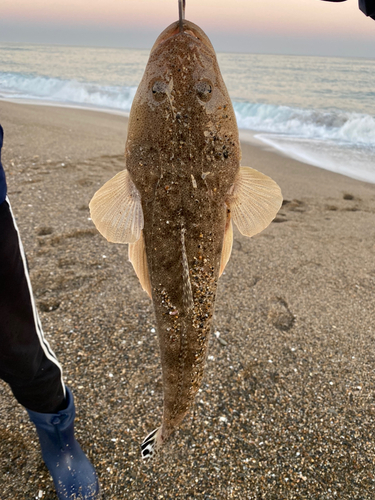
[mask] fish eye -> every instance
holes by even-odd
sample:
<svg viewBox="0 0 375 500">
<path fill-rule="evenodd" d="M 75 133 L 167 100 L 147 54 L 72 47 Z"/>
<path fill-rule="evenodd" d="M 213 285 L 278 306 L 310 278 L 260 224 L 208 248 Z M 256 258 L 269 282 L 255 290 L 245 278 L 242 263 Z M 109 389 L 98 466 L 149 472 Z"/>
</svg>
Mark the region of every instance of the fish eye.
<svg viewBox="0 0 375 500">
<path fill-rule="evenodd" d="M 204 102 L 208 102 L 211 99 L 213 86 L 211 82 L 207 80 L 204 80 L 197 83 L 196 88 L 197 95 L 200 100 Z"/>
<path fill-rule="evenodd" d="M 160 80 L 156 80 L 158 81 L 155 81 L 152 87 L 153 98 L 158 102 L 162 101 L 166 98 L 167 94 L 167 85 L 164 81 Z"/>
</svg>

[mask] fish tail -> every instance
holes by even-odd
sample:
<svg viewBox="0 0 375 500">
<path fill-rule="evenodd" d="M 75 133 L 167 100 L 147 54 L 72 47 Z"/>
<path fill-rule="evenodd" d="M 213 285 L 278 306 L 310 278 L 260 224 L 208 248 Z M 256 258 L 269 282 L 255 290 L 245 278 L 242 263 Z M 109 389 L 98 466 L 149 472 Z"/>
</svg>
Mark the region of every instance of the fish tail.
<svg viewBox="0 0 375 500">
<path fill-rule="evenodd" d="M 162 445 L 163 439 L 162 441 L 162 436 L 161 432 L 163 427 L 159 427 L 153 431 L 149 434 L 147 436 L 143 441 L 141 445 L 141 452 L 143 460 L 152 460 L 159 449 Z"/>
</svg>

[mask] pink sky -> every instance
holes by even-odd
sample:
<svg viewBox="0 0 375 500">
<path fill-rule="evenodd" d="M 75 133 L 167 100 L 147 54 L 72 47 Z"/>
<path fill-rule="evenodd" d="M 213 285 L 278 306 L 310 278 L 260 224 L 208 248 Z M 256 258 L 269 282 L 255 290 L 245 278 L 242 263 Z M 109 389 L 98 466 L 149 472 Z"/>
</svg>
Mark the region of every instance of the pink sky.
<svg viewBox="0 0 375 500">
<path fill-rule="evenodd" d="M 202 27 L 212 39 L 217 50 L 255 52 L 298 53 L 375 57 L 375 22 L 359 11 L 357 0 L 338 3 L 325 2 L 318 0 L 187 0 L 186 17 Z M 132 47 L 150 47 L 157 34 L 178 17 L 177 0 L 65 0 L 61 2 L 49 0 L 1 0 L 0 42 L 60 43 L 90 45 L 118 45 Z"/>
</svg>

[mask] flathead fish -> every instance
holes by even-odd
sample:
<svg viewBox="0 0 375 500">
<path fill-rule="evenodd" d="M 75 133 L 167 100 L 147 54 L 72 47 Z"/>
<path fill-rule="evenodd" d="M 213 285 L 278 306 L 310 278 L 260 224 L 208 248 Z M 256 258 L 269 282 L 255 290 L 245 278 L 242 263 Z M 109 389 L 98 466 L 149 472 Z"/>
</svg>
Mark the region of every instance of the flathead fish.
<svg viewBox="0 0 375 500">
<path fill-rule="evenodd" d="M 156 318 L 162 369 L 164 406 L 161 426 L 147 436 L 141 446 L 143 458 L 150 458 L 179 425 L 191 406 L 202 381 L 218 280 L 230 257 L 233 238 L 232 221 L 242 234 L 251 237 L 266 228 L 278 212 L 282 201 L 280 189 L 273 180 L 251 168 L 240 166 L 241 153 L 235 114 L 219 68 L 214 49 L 205 33 L 192 22 L 179 20 L 163 31 L 155 43 L 131 108 L 125 152 L 126 168 L 97 191 L 90 203 L 91 217 L 100 233 L 110 242 L 129 243 L 129 257 L 142 286 L 152 299 Z"/>
</svg>

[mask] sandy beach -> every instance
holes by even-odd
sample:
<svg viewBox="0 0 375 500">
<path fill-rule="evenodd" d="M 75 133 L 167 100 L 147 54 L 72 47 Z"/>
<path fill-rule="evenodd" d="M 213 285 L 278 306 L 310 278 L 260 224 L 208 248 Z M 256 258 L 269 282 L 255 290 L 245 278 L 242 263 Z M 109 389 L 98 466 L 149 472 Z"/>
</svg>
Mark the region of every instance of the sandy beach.
<svg viewBox="0 0 375 500">
<path fill-rule="evenodd" d="M 76 435 L 96 467 L 106 500 L 161 499 L 215 500 L 242 499 L 366 500 L 375 498 L 375 312 L 373 291 L 375 282 L 375 185 L 367 184 L 281 156 L 267 148 L 242 143 L 243 163 L 271 176 L 282 188 L 284 203 L 274 222 L 261 234 L 248 240 L 235 229 L 232 257 L 219 284 L 212 332 L 205 377 L 193 410 L 153 464 L 142 464 L 139 446 L 145 435 L 160 424 L 162 413 L 162 386 L 155 320 L 150 299 L 141 288 L 127 256 L 127 246 L 110 244 L 99 235 L 90 219 L 88 204 L 95 191 L 123 167 L 127 120 L 122 116 L 87 110 L 18 104 L 0 101 L 0 121 L 5 131 L 2 161 L 7 174 L 8 192 L 28 258 L 32 283 L 46 337 L 63 365 L 66 383 L 74 393 L 77 408 Z M 18 405 L 6 384 L 0 381 L 0 500 L 56 499 L 53 484 L 42 461 L 36 433 L 23 408 Z"/>
</svg>

